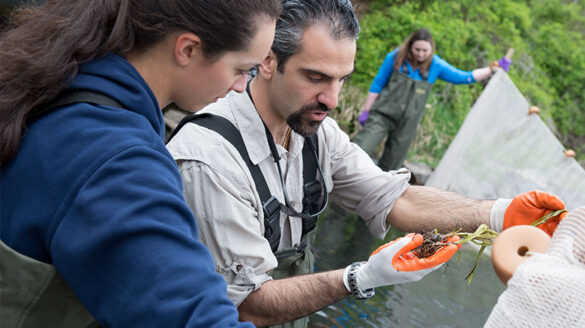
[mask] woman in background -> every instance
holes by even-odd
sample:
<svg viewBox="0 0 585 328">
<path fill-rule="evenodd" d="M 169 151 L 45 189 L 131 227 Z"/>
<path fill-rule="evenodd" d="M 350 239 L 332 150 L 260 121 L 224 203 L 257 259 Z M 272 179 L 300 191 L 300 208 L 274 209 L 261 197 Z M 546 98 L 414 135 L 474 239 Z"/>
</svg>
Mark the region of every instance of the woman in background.
<svg viewBox="0 0 585 328">
<path fill-rule="evenodd" d="M 405 39 L 402 45 L 388 54 L 371 85 L 364 109 L 358 119 L 363 128 L 354 137 L 353 142 L 357 144 L 372 157 L 381 141 L 387 136 L 382 157 L 378 160 L 378 166 L 386 171 L 400 168 L 403 164 L 410 146 L 416 134 L 417 127 L 422 117 L 433 84 L 438 78 L 454 84 L 468 84 L 484 80 L 491 76 L 497 63 L 493 63 L 488 67 L 480 68 L 467 72 L 455 68 L 434 53 L 435 45 L 433 38 L 427 29 L 422 28 L 415 31 Z M 500 61 L 503 68 L 507 71 L 509 64 L 504 56 Z"/>
<path fill-rule="evenodd" d="M 238 323 L 238 314 L 232 302 L 227 298 L 225 281 L 215 271 L 213 260 L 199 239 L 195 219 L 183 199 L 181 179 L 174 161 L 164 146 L 164 124 L 161 108 L 174 101 L 183 108 L 198 109 L 233 90 L 244 92 L 248 70 L 263 61 L 271 46 L 281 5 L 279 0 L 201 1 L 179 0 L 91 0 L 49 1 L 41 7 L 22 8 L 16 12 L 0 38 L 0 210 L 1 294 L 0 317 L 6 326 L 78 327 L 98 324 L 108 327 L 252 327 L 247 323 Z"/>
</svg>

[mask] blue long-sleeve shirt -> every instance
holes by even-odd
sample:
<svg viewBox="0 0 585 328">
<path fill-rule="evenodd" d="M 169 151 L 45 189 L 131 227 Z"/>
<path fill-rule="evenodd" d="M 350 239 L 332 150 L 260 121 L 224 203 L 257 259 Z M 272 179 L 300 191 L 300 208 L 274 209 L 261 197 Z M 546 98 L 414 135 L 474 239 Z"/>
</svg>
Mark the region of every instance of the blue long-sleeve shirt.
<svg viewBox="0 0 585 328">
<path fill-rule="evenodd" d="M 428 71 L 428 77 L 426 81 L 432 84 L 438 79 L 440 79 L 455 84 L 470 84 L 476 82 L 472 75 L 472 71 L 464 71 L 457 69 L 435 54 Z M 398 49 L 396 49 L 387 54 L 387 55 L 371 85 L 369 91 L 373 93 L 380 93 L 382 89 L 386 86 L 394 70 L 394 64 Z M 401 68 L 400 71 L 406 74 L 411 78 L 415 80 L 423 80 L 419 69 L 414 70 L 408 61 L 405 61 L 407 72 L 404 71 L 404 64 Z"/>
<path fill-rule="evenodd" d="M 9 246 L 22 254 L 53 265 L 89 311 L 101 325 L 108 327 L 254 327 L 249 323 L 239 323 L 237 310 L 226 294 L 226 283 L 214 269 L 214 263 L 208 250 L 198 239 L 196 222 L 182 195 L 182 183 L 176 164 L 164 145 L 164 121 L 154 94 L 133 66 L 120 56 L 108 55 L 82 66 L 69 88 L 80 88 L 108 94 L 128 109 L 123 109 L 79 103 L 56 109 L 31 124 L 25 134 L 17 156 L 0 170 L 0 238 Z"/>
</svg>

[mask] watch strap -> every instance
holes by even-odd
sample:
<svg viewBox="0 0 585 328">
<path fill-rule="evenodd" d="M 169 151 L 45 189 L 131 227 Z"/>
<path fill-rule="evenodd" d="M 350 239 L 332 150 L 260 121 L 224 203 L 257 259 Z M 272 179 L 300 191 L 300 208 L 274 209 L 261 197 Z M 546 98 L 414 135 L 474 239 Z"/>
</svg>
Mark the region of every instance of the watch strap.
<svg viewBox="0 0 585 328">
<path fill-rule="evenodd" d="M 351 292 L 355 299 L 359 300 L 363 300 L 368 299 L 374 296 L 375 294 L 374 288 L 371 288 L 363 290 L 360 289 L 357 284 L 356 275 L 358 268 L 365 262 L 355 262 L 350 266 L 347 277 L 349 288 Z"/>
</svg>

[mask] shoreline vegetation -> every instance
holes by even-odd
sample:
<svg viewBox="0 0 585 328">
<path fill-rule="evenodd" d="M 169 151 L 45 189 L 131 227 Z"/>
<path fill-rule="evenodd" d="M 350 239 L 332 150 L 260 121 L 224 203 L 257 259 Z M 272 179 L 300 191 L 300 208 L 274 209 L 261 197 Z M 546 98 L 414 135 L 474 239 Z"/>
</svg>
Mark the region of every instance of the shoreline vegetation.
<svg viewBox="0 0 585 328">
<path fill-rule="evenodd" d="M 518 88 L 531 104 L 540 108 L 540 116 L 565 147 L 576 151 L 576 160 L 585 168 L 585 95 L 582 91 L 585 80 L 585 4 L 581 1 L 561 0 L 499 0 L 479 3 L 473 0 L 459 0 L 446 2 L 437 0 L 352 0 L 360 19 L 361 28 L 354 74 L 342 90 L 339 107 L 331 115 L 351 137 L 360 129 L 357 119 L 363 107 L 368 89 L 386 54 L 399 45 L 410 32 L 421 27 L 427 27 L 432 33 L 437 45 L 437 54 L 458 68 L 470 70 L 476 67 L 485 66 L 504 55 L 509 47 L 516 50 L 511 67 L 508 73 Z M 438 80 L 434 87 L 416 137 L 407 158 L 410 162 L 427 164 L 430 168 L 435 168 L 459 129 L 468 112 L 487 82 L 456 86 Z M 13 7 L 21 1 L 10 0 L 0 3 L 0 28 L 6 25 L 6 18 Z M 23 0 L 22 3 L 32 3 L 32 0 Z"/>
<path fill-rule="evenodd" d="M 465 70 L 485 66 L 503 56 L 510 47 L 516 50 L 511 67 L 508 73 L 520 91 L 531 104 L 540 108 L 540 116 L 566 148 L 575 150 L 577 161 L 585 168 L 585 94 L 581 91 L 585 81 L 585 55 L 585 3 L 565 0 L 497 0 L 486 3 L 469 0 L 461 0 L 445 2 L 434 0 L 413 1 L 407 0 L 353 0 L 357 6 L 362 29 L 360 35 L 354 73 L 342 90 L 339 109 L 331 114 L 342 128 L 352 137 L 360 127 L 356 120 L 363 107 L 368 89 L 386 54 L 397 46 L 413 30 L 424 26 L 430 30 L 437 44 L 437 54 L 455 66 Z M 481 93 L 487 82 L 468 85 L 454 85 L 438 80 L 435 84 L 415 140 L 409 152 L 407 160 L 436 167 L 475 101 Z"/>
</svg>

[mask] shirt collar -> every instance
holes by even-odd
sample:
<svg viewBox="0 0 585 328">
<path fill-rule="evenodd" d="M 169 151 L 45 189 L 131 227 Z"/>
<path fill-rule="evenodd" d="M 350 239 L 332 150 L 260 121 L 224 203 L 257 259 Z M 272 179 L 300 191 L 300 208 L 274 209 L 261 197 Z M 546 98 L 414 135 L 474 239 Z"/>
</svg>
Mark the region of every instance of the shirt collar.
<svg viewBox="0 0 585 328">
<path fill-rule="evenodd" d="M 228 94 L 231 104 L 230 109 L 235 120 L 237 126 L 242 136 L 250 158 L 253 164 L 257 164 L 272 156 L 268 143 L 263 121 L 261 119 L 251 99 L 247 93 L 238 93 L 233 91 Z M 304 138 L 292 130 L 290 144 L 287 157 L 292 158 L 297 156 L 301 153 L 304 142 Z M 285 148 L 279 145 L 276 145 L 280 156 L 288 152 Z"/>
</svg>

